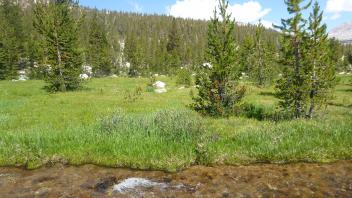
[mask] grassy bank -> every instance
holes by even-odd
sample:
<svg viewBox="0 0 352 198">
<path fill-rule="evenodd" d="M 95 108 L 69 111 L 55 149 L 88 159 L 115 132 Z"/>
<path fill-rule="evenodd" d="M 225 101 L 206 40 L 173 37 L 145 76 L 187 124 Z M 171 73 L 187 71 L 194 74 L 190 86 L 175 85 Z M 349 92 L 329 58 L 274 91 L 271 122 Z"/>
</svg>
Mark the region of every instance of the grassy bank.
<svg viewBox="0 0 352 198">
<path fill-rule="evenodd" d="M 260 89 L 249 85 L 249 93 L 244 100 L 249 109 L 239 117 L 234 117 L 223 119 L 203 118 L 186 108 L 191 102 L 190 89 L 178 89 L 173 80 L 166 78 L 160 79 L 167 82 L 169 92 L 161 95 L 144 91 L 135 97 L 133 90 L 137 87 L 144 89 L 149 79 L 105 78 L 107 79 L 94 79 L 88 82 L 85 89 L 74 93 L 49 94 L 42 90 L 43 82 L 39 81 L 17 82 L 0 82 L 0 166 L 23 166 L 33 168 L 46 164 L 59 162 L 77 165 L 89 163 L 106 166 L 145 169 L 176 170 L 196 164 L 210 165 L 215 164 L 243 164 L 259 162 L 281 163 L 302 161 L 313 162 L 326 162 L 352 158 L 352 88 L 344 79 L 336 89 L 335 96 L 330 102 L 326 112 L 320 115 L 313 121 L 297 120 L 275 122 L 268 118 L 276 111 L 275 106 L 277 102 L 274 97 L 272 88 Z"/>
</svg>

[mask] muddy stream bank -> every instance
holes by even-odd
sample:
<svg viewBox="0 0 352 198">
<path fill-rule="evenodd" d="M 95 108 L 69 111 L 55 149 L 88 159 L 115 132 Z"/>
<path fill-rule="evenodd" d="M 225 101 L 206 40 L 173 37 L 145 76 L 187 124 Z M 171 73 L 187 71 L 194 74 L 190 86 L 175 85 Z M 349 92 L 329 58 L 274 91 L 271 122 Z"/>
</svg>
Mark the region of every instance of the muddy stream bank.
<svg viewBox="0 0 352 198">
<path fill-rule="evenodd" d="M 48 168 L 43 168 L 31 171 L 15 168 L 0 168 L 0 197 L 80 197 L 352 197 L 352 161 L 343 161 L 325 165 L 313 164 L 269 165 L 231 166 L 208 167 L 196 166 L 177 173 L 168 173 L 157 171 L 137 171 L 125 169 L 117 169 L 103 168 L 91 165 L 77 167 L 58 165 Z"/>
</svg>

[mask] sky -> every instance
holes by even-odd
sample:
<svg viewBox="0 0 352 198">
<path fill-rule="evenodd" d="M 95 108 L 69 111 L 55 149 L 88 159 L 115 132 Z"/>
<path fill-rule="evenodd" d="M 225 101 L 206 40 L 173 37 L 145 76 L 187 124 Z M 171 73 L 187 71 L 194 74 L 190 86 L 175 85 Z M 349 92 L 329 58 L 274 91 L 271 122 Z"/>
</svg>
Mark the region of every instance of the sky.
<svg viewBox="0 0 352 198">
<path fill-rule="evenodd" d="M 177 17 L 199 19 L 208 19 L 212 16 L 212 12 L 217 4 L 217 0 L 80 0 L 80 4 L 86 6 L 93 8 L 132 12 L 152 14 L 160 14 L 169 15 Z M 286 7 L 283 0 L 230 0 L 230 4 L 229 9 L 237 21 L 247 23 L 257 23 L 260 19 L 265 26 L 270 27 L 274 24 L 280 24 L 281 18 L 287 18 L 288 16 Z M 328 31 L 347 22 L 352 22 L 352 0 L 317 0 L 324 11 L 324 21 L 328 26 Z"/>
</svg>

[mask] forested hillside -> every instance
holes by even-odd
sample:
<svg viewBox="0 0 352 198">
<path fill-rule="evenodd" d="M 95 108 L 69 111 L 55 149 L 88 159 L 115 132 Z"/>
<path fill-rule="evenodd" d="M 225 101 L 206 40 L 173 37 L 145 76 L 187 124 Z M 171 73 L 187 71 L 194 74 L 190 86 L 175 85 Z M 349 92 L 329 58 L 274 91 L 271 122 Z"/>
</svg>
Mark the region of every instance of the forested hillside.
<svg viewBox="0 0 352 198">
<path fill-rule="evenodd" d="M 82 63 L 93 67 L 94 74 L 98 77 L 114 74 L 121 75 L 137 76 L 142 75 L 147 76 L 151 73 L 166 74 L 175 73 L 181 66 L 192 70 L 206 62 L 208 62 L 204 56 L 207 44 L 208 21 L 177 19 L 169 16 L 147 15 L 99 10 L 77 6 L 72 8 L 78 25 L 79 52 Z M 44 78 L 48 65 L 48 52 L 44 46 L 42 37 L 35 28 L 35 8 L 40 0 L 23 0 L 19 1 L 1 0 L 0 17 L 1 28 L 0 37 L 0 79 L 12 79 L 17 78 L 19 70 L 26 69 L 32 78 Z M 240 52 L 241 56 L 237 58 L 238 63 L 242 65 L 242 72 L 248 72 L 251 64 L 248 59 L 248 55 L 253 53 L 255 36 L 257 26 L 240 24 L 236 26 L 234 31 L 237 48 Z M 342 46 L 336 41 L 332 41 L 331 46 L 335 48 L 337 53 L 333 55 L 337 62 L 338 70 L 346 71 L 348 63 L 342 57 L 348 55 L 348 46 Z M 262 34 L 263 40 L 274 55 L 279 53 L 278 32 L 266 29 Z M 273 60 L 274 72 L 279 69 Z M 39 15 L 44 13 L 36 13 Z"/>
</svg>

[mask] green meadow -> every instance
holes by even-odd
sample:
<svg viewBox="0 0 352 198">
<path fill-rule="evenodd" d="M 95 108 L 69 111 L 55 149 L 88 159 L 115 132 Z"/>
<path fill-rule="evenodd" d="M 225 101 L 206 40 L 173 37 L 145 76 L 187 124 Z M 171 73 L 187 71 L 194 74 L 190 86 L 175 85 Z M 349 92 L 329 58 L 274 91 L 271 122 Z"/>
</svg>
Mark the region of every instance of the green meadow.
<svg viewBox="0 0 352 198">
<path fill-rule="evenodd" d="M 347 77 L 342 77 L 328 106 L 323 108 L 315 120 L 298 120 L 286 119 L 278 111 L 273 87 L 263 89 L 247 84 L 248 90 L 237 116 L 226 118 L 218 118 L 202 117 L 187 107 L 192 102 L 191 95 L 196 93 L 196 88 L 181 88 L 175 84 L 175 79 L 165 78 L 158 79 L 167 83 L 168 92 L 161 94 L 146 91 L 149 79 L 112 78 L 94 79 L 87 82 L 84 89 L 74 92 L 48 94 L 43 88 L 45 84 L 41 81 L 12 82 L 8 81 L 0 81 L 0 166 L 17 166 L 31 169 L 56 163 L 61 163 L 73 165 L 92 164 L 111 167 L 124 167 L 137 169 L 175 171 L 194 165 L 233 165 L 259 163 L 330 162 L 341 160 L 352 159 L 352 88 Z"/>
</svg>

